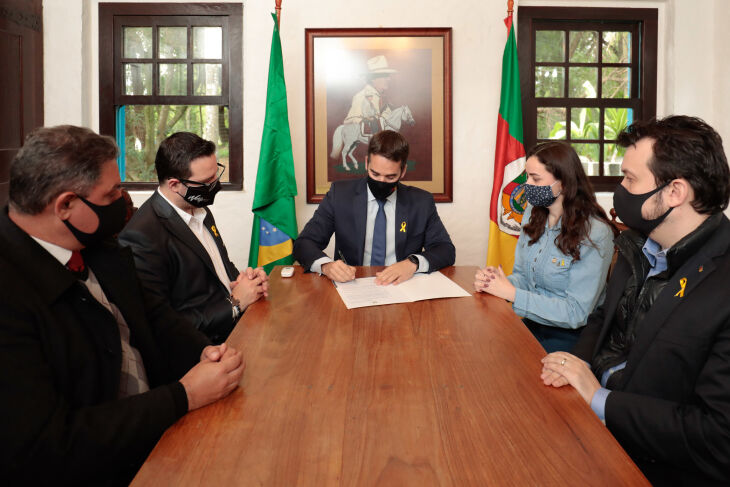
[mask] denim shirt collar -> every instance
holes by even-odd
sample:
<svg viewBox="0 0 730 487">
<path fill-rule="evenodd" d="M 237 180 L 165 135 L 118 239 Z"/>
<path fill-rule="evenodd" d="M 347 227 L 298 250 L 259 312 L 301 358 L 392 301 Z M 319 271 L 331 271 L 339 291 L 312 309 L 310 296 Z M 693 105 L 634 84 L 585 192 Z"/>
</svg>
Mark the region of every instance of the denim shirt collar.
<svg viewBox="0 0 730 487">
<path fill-rule="evenodd" d="M 661 249 L 660 244 L 648 237 L 642 248 L 642 252 L 646 257 L 651 267 L 647 275 L 647 278 L 662 272 L 668 268 L 667 255 L 668 249 Z"/>
</svg>

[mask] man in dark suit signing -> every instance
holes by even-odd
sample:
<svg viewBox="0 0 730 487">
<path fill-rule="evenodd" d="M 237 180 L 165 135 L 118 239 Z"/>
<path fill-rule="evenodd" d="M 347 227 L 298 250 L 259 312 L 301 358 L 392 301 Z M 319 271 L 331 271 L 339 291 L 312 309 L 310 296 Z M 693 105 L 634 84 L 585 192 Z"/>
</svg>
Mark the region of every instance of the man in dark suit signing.
<svg viewBox="0 0 730 487">
<path fill-rule="evenodd" d="M 231 261 L 209 208 L 221 187 L 220 180 L 224 167 L 217 162 L 214 144 L 190 132 L 179 132 L 170 136 L 161 143 L 154 162 L 160 186 L 134 215 L 119 236 L 120 243 L 131 247 L 138 272 L 146 291 L 163 299 L 204 333 L 215 343 L 221 343 L 227 338 L 244 309 L 268 292 L 267 276 L 262 269 L 248 269 L 240 274 Z"/>
<path fill-rule="evenodd" d="M 184 414 L 227 395 L 237 386 L 244 368 L 241 353 L 224 345 L 211 347 L 208 339 L 163 303 L 141 291 L 130 251 L 120 247 L 112 237 L 123 226 L 126 211 L 116 162 L 117 148 L 113 140 L 81 127 L 63 126 L 38 129 L 31 133 L 10 166 L 9 205 L 0 214 L 0 472 L 5 485 L 126 485 L 164 431 Z"/>
<path fill-rule="evenodd" d="M 439 217 L 431 194 L 423 190 L 399 183 L 406 174 L 409 146 L 403 135 L 386 129 L 374 135 L 369 142 L 366 168 L 368 178 L 334 182 L 313 216 L 294 243 L 293 255 L 306 269 L 323 274 L 335 281 L 345 282 L 355 278 L 355 266 L 388 266 L 376 275 L 376 282 L 380 284 L 397 284 L 408 280 L 417 272 L 433 272 L 454 263 L 455 249 Z M 335 259 L 342 256 L 343 260 L 333 260 L 322 251 L 335 233 Z"/>
<path fill-rule="evenodd" d="M 543 382 L 557 387 L 570 383 L 590 405 L 654 485 L 729 485 L 730 476 L 730 222 L 723 213 L 730 198 L 730 172 L 720 136 L 702 120 L 684 116 L 672 116 L 658 121 L 636 122 L 619 135 L 618 143 L 627 148 L 622 164 L 623 180 L 614 192 L 614 209 L 629 229 L 614 240 L 620 254 L 608 285 L 605 301 L 590 317 L 572 354 L 556 351 L 543 359 Z"/>
</svg>

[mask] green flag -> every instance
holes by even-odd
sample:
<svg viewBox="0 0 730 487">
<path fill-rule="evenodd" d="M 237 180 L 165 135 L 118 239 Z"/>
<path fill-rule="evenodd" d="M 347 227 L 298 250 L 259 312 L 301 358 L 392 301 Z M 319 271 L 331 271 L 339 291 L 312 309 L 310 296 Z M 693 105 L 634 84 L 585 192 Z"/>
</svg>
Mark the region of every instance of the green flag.
<svg viewBox="0 0 730 487">
<path fill-rule="evenodd" d="M 293 263 L 292 251 L 293 241 L 298 235 L 294 198 L 297 193 L 291 139 L 288 118 L 287 99 L 280 37 L 275 15 L 273 13 L 274 25 L 269 66 L 266 108 L 253 205 L 254 217 L 249 258 L 249 267 L 262 266 L 268 274 L 275 265 Z"/>
</svg>

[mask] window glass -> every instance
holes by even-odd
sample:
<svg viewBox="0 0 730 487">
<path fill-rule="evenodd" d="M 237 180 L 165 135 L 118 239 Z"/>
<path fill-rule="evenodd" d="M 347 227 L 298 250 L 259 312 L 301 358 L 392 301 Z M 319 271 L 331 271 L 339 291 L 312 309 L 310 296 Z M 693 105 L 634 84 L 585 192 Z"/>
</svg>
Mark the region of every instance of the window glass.
<svg viewBox="0 0 730 487">
<path fill-rule="evenodd" d="M 631 90 L 630 81 L 631 83 L 630 68 L 624 67 L 619 68 L 614 67 L 602 68 L 602 98 L 629 98 Z"/>
<path fill-rule="evenodd" d="M 571 108 L 571 139 L 589 139 L 596 140 L 600 138 L 599 130 L 600 120 L 600 108 L 581 107 L 579 108 Z"/>
<path fill-rule="evenodd" d="M 123 56 L 126 58 L 134 58 L 141 59 L 153 57 L 152 38 L 152 27 L 125 27 L 123 30 Z"/>
<path fill-rule="evenodd" d="M 565 129 L 566 123 L 566 109 L 558 107 L 538 107 L 538 115 L 537 119 L 538 123 L 538 137 L 541 139 L 565 139 L 566 137 Z"/>
<path fill-rule="evenodd" d="M 222 91 L 222 64 L 194 64 L 193 69 L 194 75 L 193 80 L 194 90 L 194 94 L 203 96 L 207 95 L 212 96 L 220 95 Z"/>
<path fill-rule="evenodd" d="M 564 68 L 560 67 L 546 66 L 535 67 L 535 97 L 560 97 L 564 96 Z"/>
<path fill-rule="evenodd" d="M 598 32 L 592 31 L 570 31 L 569 54 L 569 61 L 576 63 L 593 63 L 598 62 L 598 41 L 599 39 Z"/>
<path fill-rule="evenodd" d="M 193 27 L 193 57 L 197 59 L 222 59 L 222 28 L 218 27 Z"/>
<path fill-rule="evenodd" d="M 536 62 L 563 62 L 565 59 L 565 31 L 538 31 L 536 34 Z"/>
<path fill-rule="evenodd" d="M 569 98 L 597 98 L 598 74 L 598 69 L 593 67 L 569 67 Z"/>
<path fill-rule="evenodd" d="M 152 63 L 125 63 L 123 66 L 125 95 L 151 95 L 152 91 Z"/>
<path fill-rule="evenodd" d="M 187 58 L 187 27 L 159 27 L 159 58 L 166 59 L 183 59 Z"/>
<path fill-rule="evenodd" d="M 159 64 L 159 82 L 158 87 L 160 95 L 172 95 L 183 96 L 187 94 L 187 64 Z"/>
<path fill-rule="evenodd" d="M 574 148 L 578 155 L 584 170 L 587 176 L 599 176 L 599 168 L 600 160 L 599 158 L 600 144 L 594 143 L 585 143 L 577 144 L 575 143 L 571 145 Z"/>
<path fill-rule="evenodd" d="M 124 180 L 132 182 L 139 181 L 157 181 L 154 165 L 154 160 L 160 142 L 173 133 L 180 131 L 193 132 L 216 144 L 216 155 L 219 162 L 228 169 L 229 163 L 229 128 L 228 109 L 222 106 L 158 105 L 129 105 L 124 107 L 125 132 L 124 151 L 126 156 Z M 229 182 L 229 172 L 225 170 L 221 182 Z"/>
<path fill-rule="evenodd" d="M 603 63 L 632 63 L 631 48 L 631 32 L 626 32 L 603 31 L 602 50 Z"/>
</svg>

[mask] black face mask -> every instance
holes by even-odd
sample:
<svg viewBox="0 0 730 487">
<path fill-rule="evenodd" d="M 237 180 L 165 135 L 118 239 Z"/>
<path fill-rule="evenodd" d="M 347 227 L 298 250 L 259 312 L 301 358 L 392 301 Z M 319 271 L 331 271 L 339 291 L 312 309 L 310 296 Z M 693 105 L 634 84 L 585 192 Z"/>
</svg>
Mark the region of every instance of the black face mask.
<svg viewBox="0 0 730 487">
<path fill-rule="evenodd" d="M 99 221 L 97 229 L 91 233 L 86 233 L 73 226 L 68 220 L 63 220 L 64 223 L 79 242 L 83 245 L 88 248 L 101 241 L 118 233 L 124 226 L 127 212 L 126 203 L 122 196 L 108 205 L 97 205 L 77 195 L 97 216 Z"/>
<path fill-rule="evenodd" d="M 650 220 L 644 219 L 641 213 L 642 206 L 649 198 L 669 184 L 668 182 L 645 194 L 633 194 L 629 192 L 623 186 L 619 184 L 614 191 L 614 208 L 619 219 L 630 228 L 635 230 L 645 236 L 647 236 L 666 218 L 673 208 L 669 208 L 664 214 L 656 218 Z"/>
<path fill-rule="evenodd" d="M 189 186 L 183 182 L 187 189 L 185 195 L 180 195 L 184 200 L 191 205 L 199 208 L 211 205 L 214 203 L 215 196 L 221 188 L 220 180 L 217 180 L 209 185 L 195 186 Z"/>
<path fill-rule="evenodd" d="M 384 200 L 393 192 L 397 185 L 399 181 L 389 182 L 377 181 L 368 176 L 367 179 L 367 183 L 370 190 L 374 197 L 379 200 Z"/>
</svg>

